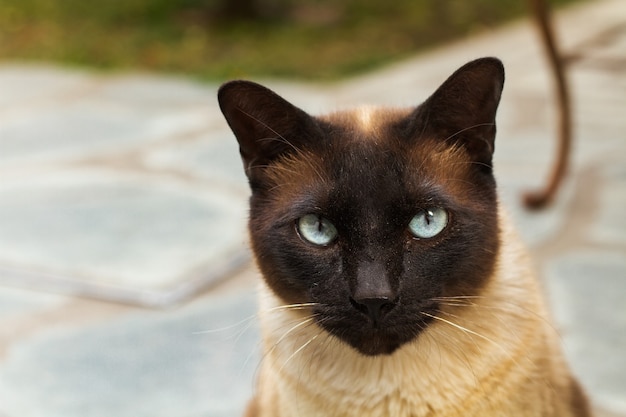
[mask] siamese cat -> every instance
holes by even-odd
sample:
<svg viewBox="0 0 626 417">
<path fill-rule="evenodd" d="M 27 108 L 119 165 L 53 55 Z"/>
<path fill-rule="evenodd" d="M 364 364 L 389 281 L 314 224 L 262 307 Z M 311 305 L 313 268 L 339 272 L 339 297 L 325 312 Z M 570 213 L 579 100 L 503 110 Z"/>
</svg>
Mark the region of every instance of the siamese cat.
<svg viewBox="0 0 626 417">
<path fill-rule="evenodd" d="M 220 107 L 237 140 L 251 190 L 249 228 L 252 247 L 263 278 L 260 288 L 260 318 L 263 343 L 263 356 L 256 394 L 247 408 L 247 417 L 487 417 L 494 416 L 589 417 L 586 399 L 563 359 L 559 337 L 549 322 L 540 289 L 523 246 L 498 201 L 492 163 L 496 130 L 495 119 L 504 81 L 503 64 L 496 58 L 483 58 L 468 63 L 452 74 L 425 102 L 415 108 L 361 108 L 313 117 L 261 85 L 246 81 L 226 82 L 218 92 Z"/>
</svg>

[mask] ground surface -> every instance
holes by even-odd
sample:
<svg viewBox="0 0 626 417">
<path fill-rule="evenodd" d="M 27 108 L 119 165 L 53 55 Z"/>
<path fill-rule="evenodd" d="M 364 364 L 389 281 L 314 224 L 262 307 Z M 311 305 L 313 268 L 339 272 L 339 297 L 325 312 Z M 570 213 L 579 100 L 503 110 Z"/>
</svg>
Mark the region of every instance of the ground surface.
<svg viewBox="0 0 626 417">
<path fill-rule="evenodd" d="M 0 417 L 164 416 L 237 416 L 251 392 L 258 362 L 254 288 L 257 274 L 250 262 L 245 233 L 247 191 L 234 140 L 221 117 L 215 99 L 217 86 L 140 74 L 110 76 L 4 63 L 0 70 Z M 507 82 L 498 120 L 499 130 L 495 162 L 501 194 L 535 257 L 572 365 L 603 415 L 626 415 L 626 127 L 626 3 L 621 0 L 599 0 L 560 13 L 558 23 L 564 46 L 576 56 L 570 65 L 576 120 L 576 143 L 569 178 L 554 208 L 534 214 L 520 208 L 519 193 L 543 182 L 554 152 L 554 113 L 550 82 L 533 27 L 523 22 L 442 48 L 373 73 L 336 84 L 308 84 L 269 80 L 267 84 L 308 111 L 317 113 L 362 103 L 412 105 L 424 99 L 451 72 L 466 61 L 486 54 L 501 57 L 507 69 Z"/>
</svg>

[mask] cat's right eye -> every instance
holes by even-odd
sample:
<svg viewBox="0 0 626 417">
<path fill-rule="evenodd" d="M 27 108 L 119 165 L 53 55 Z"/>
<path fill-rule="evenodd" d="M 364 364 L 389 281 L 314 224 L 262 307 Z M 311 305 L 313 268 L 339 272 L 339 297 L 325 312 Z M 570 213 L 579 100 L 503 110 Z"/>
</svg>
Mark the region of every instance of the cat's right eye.
<svg viewBox="0 0 626 417">
<path fill-rule="evenodd" d="M 315 214 L 308 214 L 297 220 L 297 230 L 300 237 L 308 242 L 318 246 L 326 246 L 334 241 L 338 234 L 337 230 L 333 224 L 327 219 Z"/>
</svg>

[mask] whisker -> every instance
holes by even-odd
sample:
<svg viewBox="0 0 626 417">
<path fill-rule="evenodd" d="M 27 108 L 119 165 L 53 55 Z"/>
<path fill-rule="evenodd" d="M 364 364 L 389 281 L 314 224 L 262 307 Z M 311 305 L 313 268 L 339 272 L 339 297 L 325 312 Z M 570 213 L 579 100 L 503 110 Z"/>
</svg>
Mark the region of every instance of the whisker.
<svg viewBox="0 0 626 417">
<path fill-rule="evenodd" d="M 459 344 L 457 339 L 449 337 L 450 336 L 445 333 L 438 330 L 437 331 L 438 336 L 442 336 L 437 340 L 434 339 L 434 335 L 431 334 L 431 340 L 435 340 L 435 344 L 440 348 L 440 361 L 442 360 L 441 355 L 441 346 L 443 345 L 447 348 L 446 350 L 451 353 L 462 362 L 466 365 L 469 371 L 472 375 L 478 386 L 479 380 L 471 363 L 467 355 Z"/>
<path fill-rule="evenodd" d="M 458 299 L 484 299 L 488 298 L 486 296 L 476 295 L 460 295 L 458 296 L 450 296 L 434 297 L 431 299 L 435 300 L 439 300 Z"/>
<path fill-rule="evenodd" d="M 239 373 L 238 376 L 242 376 L 241 375 L 248 364 L 251 360 L 255 353 L 259 352 L 257 351 L 262 351 L 262 340 L 256 341 L 255 348 L 259 350 L 251 349 L 250 350 L 244 361 L 239 369 Z M 255 374 L 259 372 L 260 362 L 256 367 Z"/>
<path fill-rule="evenodd" d="M 328 181 L 323 173 L 326 170 L 314 159 L 308 158 L 306 154 L 284 138 L 262 138 L 257 141 L 277 141 L 288 145 L 295 150 L 296 153 L 302 156 L 301 160 L 309 165 L 308 166 L 322 182 Z M 295 176 L 303 173 L 293 170 L 291 170 L 280 164 L 256 164 L 248 166 L 248 169 L 266 168 L 271 167 L 277 170 L 289 173 Z"/>
<path fill-rule="evenodd" d="M 545 316 L 531 309 L 505 299 L 497 299 L 491 300 L 491 304 L 481 304 L 471 303 L 468 301 L 467 307 L 473 307 L 481 309 L 485 309 L 494 310 L 524 315 L 529 314 L 541 320 L 543 323 L 548 325 L 554 332 L 558 334 L 558 330 L 555 328 L 553 323 Z M 484 296 L 475 295 L 473 296 L 457 296 L 435 297 L 431 298 L 431 300 L 441 303 L 450 301 L 457 302 L 456 300 L 472 300 L 489 299 Z M 500 304 L 504 304 L 511 308 L 506 308 Z"/>
<path fill-rule="evenodd" d="M 492 166 L 486 163 L 481 162 L 477 161 L 461 161 L 451 164 L 451 166 L 458 165 L 474 165 L 483 166 L 488 168 L 492 168 Z"/>
<path fill-rule="evenodd" d="M 502 348 L 498 343 L 485 336 L 478 333 L 472 330 L 438 316 L 434 315 L 424 312 L 419 312 L 426 316 L 445 323 L 464 332 L 471 334 L 489 342 L 501 348 Z"/>
<path fill-rule="evenodd" d="M 296 355 L 304 349 L 321 335 L 318 333 L 306 342 L 299 348 L 291 354 L 283 364 L 278 372 L 282 372 L 284 368 L 290 361 Z"/>
<path fill-rule="evenodd" d="M 307 324 L 311 323 L 314 319 L 314 317 L 312 316 L 301 321 L 297 324 L 292 327 L 283 334 L 274 344 L 272 350 L 284 340 L 290 333 Z"/>
<path fill-rule="evenodd" d="M 271 312 L 280 310 L 284 310 L 295 309 L 293 310 L 301 309 L 305 309 L 309 307 L 312 307 L 320 305 L 320 303 L 308 302 L 310 303 L 301 303 L 289 304 L 277 306 L 264 310 L 266 312 Z"/>
<path fill-rule="evenodd" d="M 460 130 L 446 138 L 446 140 L 452 139 L 452 138 L 469 130 L 480 127 L 489 126 L 495 126 L 495 123 L 481 123 L 479 124 L 473 125 L 466 128 Z"/>
<path fill-rule="evenodd" d="M 257 313 L 231 325 L 225 326 L 220 328 L 204 330 L 192 332 L 192 335 L 196 335 L 211 334 L 225 332 L 229 330 L 238 328 L 240 326 L 245 325 L 241 330 L 237 332 L 239 335 L 250 327 L 255 319 L 259 317 L 259 313 Z M 291 304 L 278 306 L 274 307 L 264 310 L 266 312 L 271 312 L 285 310 L 303 310 L 320 304 L 318 303 L 297 303 Z"/>
<path fill-rule="evenodd" d="M 278 138 L 282 139 L 284 143 L 292 147 L 294 150 L 298 151 L 300 150 L 291 143 L 281 134 L 272 128 L 261 120 L 249 113 L 244 110 L 240 107 L 237 107 L 237 111 L 238 110 L 242 113 L 263 126 L 279 137 L 277 138 L 266 138 L 269 139 L 274 139 L 278 140 Z"/>
<path fill-rule="evenodd" d="M 258 165 L 252 165 L 248 168 L 252 169 L 263 168 L 267 168 L 271 166 L 273 169 L 289 173 L 294 175 L 300 175 L 300 173 L 296 171 L 292 170 L 280 165 L 256 164 Z"/>
<path fill-rule="evenodd" d="M 448 177 L 444 177 L 446 178 L 442 178 L 442 181 L 449 182 L 456 182 L 470 186 L 471 188 L 475 188 L 476 184 L 469 181 L 458 178 Z"/>
<path fill-rule="evenodd" d="M 273 131 L 275 133 L 280 137 L 269 137 L 257 139 L 257 142 L 270 142 L 274 141 L 282 143 L 289 146 L 290 147 L 295 151 L 299 153 L 301 152 L 301 150 L 290 142 L 285 138 L 281 135 Z"/>
<path fill-rule="evenodd" d="M 261 365 L 274 351 L 283 340 L 290 334 L 305 326 L 311 325 L 314 321 L 316 315 L 311 315 L 313 316 L 308 317 L 303 320 L 297 320 L 297 324 L 296 324 L 289 329 L 268 349 L 261 348 L 262 355 L 257 368 L 256 372 L 258 373 Z M 267 310 L 272 310 L 291 306 L 290 304 L 285 306 L 278 306 Z M 254 352 L 251 352 L 246 359 L 246 362 L 250 360 Z"/>
<path fill-rule="evenodd" d="M 258 317 L 258 314 L 254 314 L 238 322 L 231 325 L 215 329 L 204 330 L 200 331 L 192 332 L 191 335 L 199 335 L 217 333 L 227 331 L 242 325 L 242 324 L 246 323 L 245 329 L 249 328 L 250 325 L 253 320 Z"/>
</svg>

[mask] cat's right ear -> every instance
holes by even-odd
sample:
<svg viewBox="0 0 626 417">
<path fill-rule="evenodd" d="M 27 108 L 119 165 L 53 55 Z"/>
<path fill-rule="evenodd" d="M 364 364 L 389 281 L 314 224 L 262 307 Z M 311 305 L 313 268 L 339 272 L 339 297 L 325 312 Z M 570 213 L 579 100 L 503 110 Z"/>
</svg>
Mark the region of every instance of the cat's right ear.
<svg viewBox="0 0 626 417">
<path fill-rule="evenodd" d="M 246 174 L 253 184 L 257 173 L 277 158 L 287 153 L 299 150 L 301 145 L 318 130 L 315 120 L 305 112 L 290 103 L 272 91 L 258 84 L 248 81 L 232 81 L 222 85 L 218 92 L 218 102 L 227 122 L 238 140 Z"/>
</svg>

